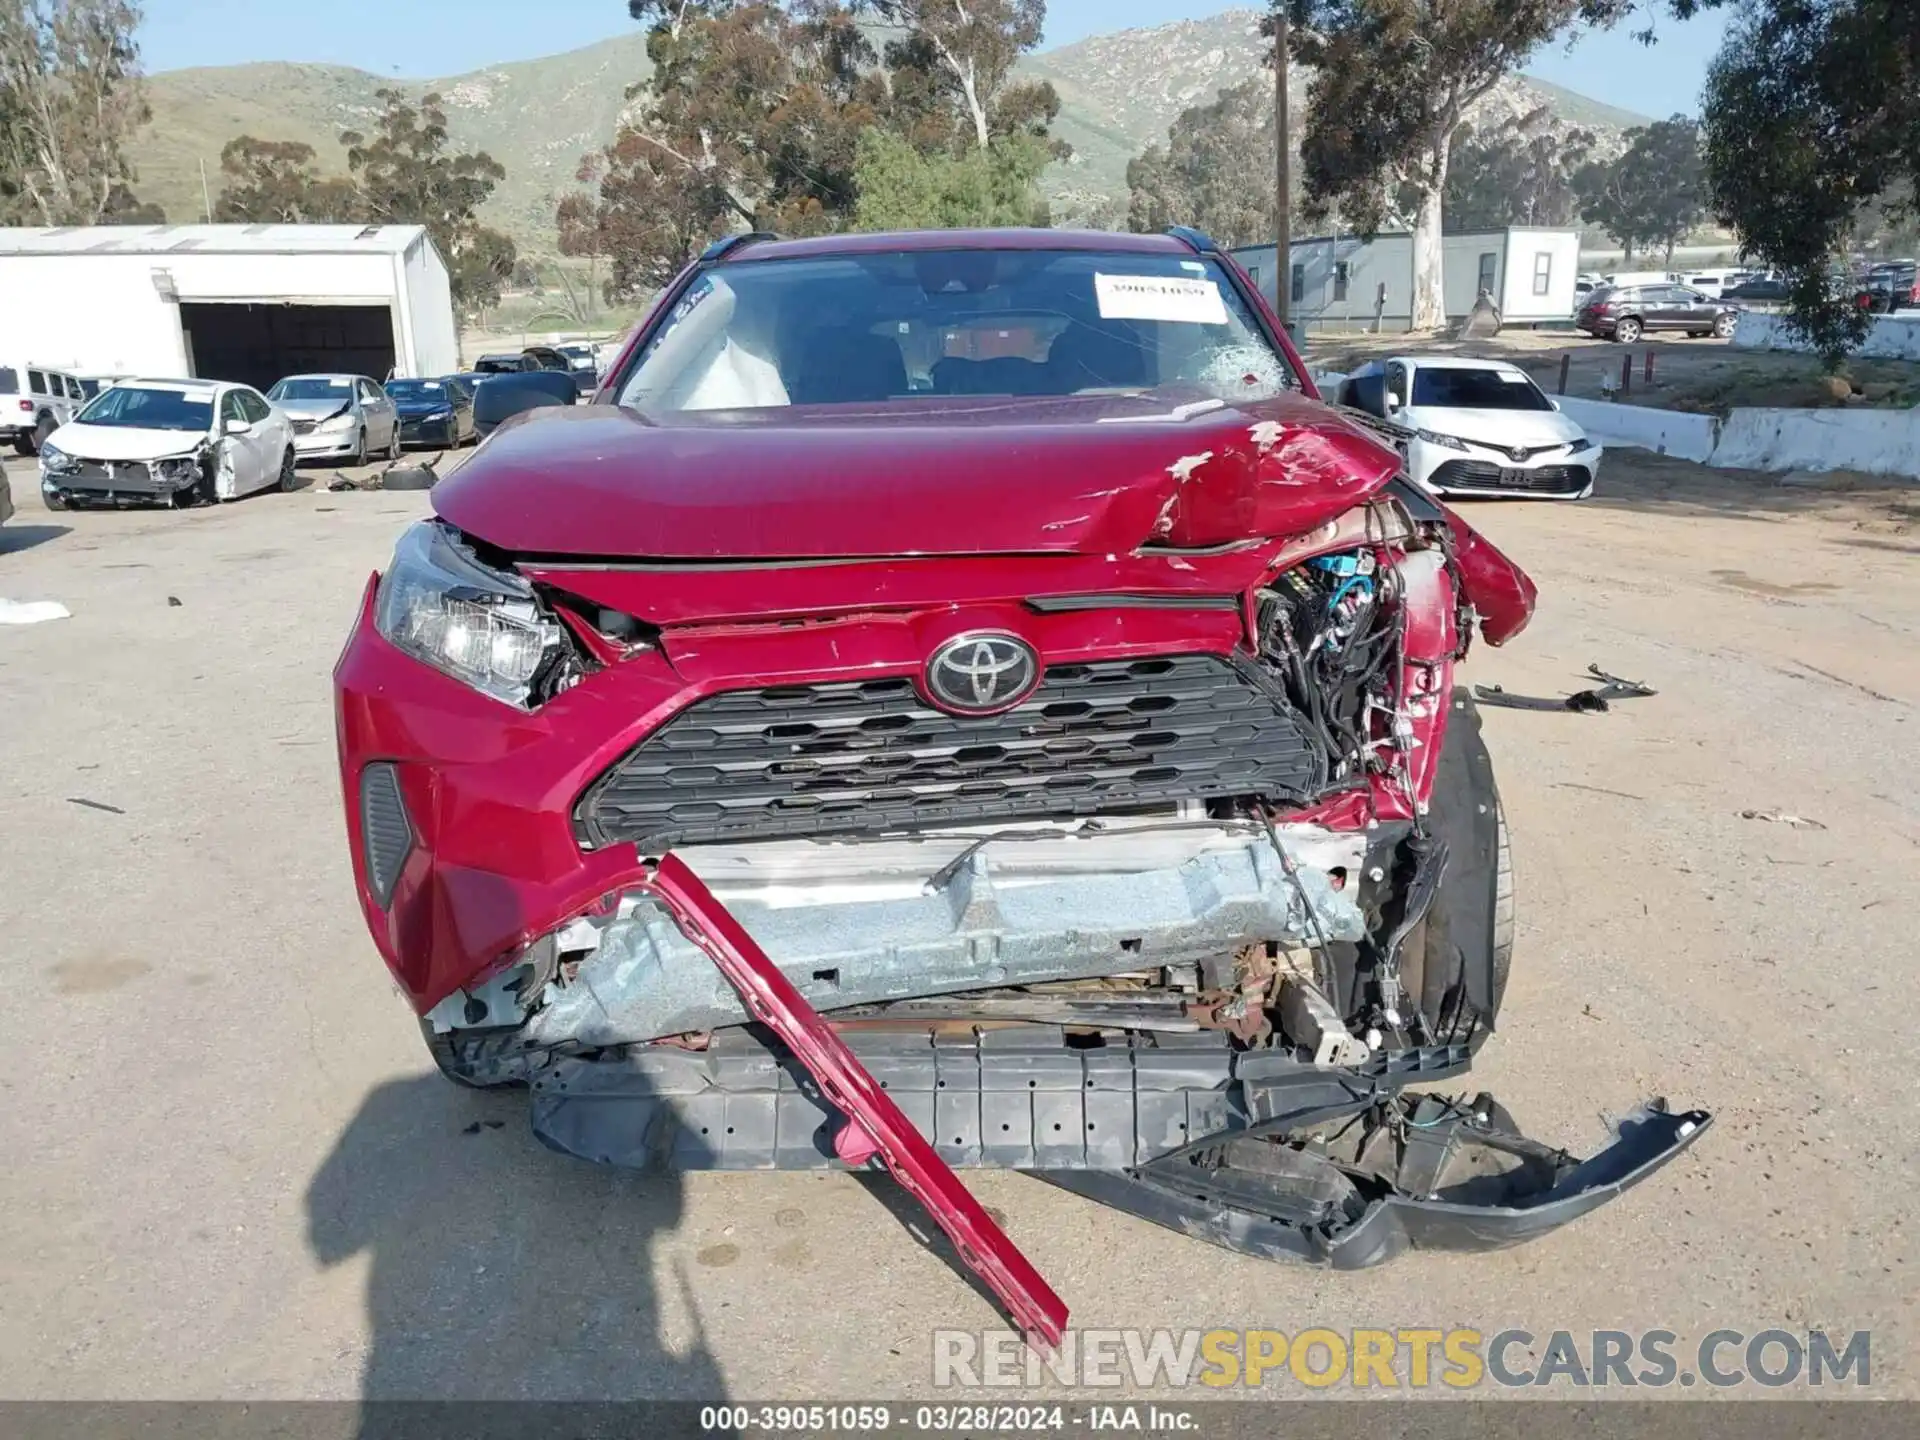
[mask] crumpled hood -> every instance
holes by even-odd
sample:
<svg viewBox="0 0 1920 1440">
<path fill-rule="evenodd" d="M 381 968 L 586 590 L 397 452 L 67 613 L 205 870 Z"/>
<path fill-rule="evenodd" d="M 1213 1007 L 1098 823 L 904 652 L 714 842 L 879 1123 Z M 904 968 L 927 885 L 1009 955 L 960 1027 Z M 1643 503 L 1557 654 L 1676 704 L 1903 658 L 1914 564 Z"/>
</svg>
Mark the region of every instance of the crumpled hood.
<svg viewBox="0 0 1920 1440">
<path fill-rule="evenodd" d="M 191 454 L 207 437 L 207 432 L 69 423 L 55 430 L 47 441 L 56 449 L 76 459 L 107 461 L 153 460 Z"/>
<path fill-rule="evenodd" d="M 445 520 L 493 546 L 523 554 L 710 560 L 1014 553 L 1125 553 L 1151 542 L 1192 549 L 1309 530 L 1377 492 L 1399 468 L 1395 453 L 1318 402 L 1289 394 L 1237 406 L 1207 400 L 1170 408 L 1165 396 L 944 399 L 849 407 L 676 416 L 658 422 L 609 405 L 533 410 L 501 426 L 470 461 L 432 491 L 434 507 Z"/>
<path fill-rule="evenodd" d="M 291 418 L 320 421 L 332 418 L 351 409 L 351 399 L 317 399 L 313 400 L 282 400 L 271 402 Z"/>
</svg>

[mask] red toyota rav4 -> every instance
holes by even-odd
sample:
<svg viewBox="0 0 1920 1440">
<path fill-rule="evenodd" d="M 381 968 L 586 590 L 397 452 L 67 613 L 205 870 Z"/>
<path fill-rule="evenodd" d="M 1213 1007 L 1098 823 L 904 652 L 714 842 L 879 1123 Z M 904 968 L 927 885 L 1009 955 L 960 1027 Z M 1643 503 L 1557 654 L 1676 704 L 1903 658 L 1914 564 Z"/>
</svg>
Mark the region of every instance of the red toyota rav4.
<svg viewBox="0 0 1920 1440">
<path fill-rule="evenodd" d="M 1466 522 L 1406 483 L 1391 444 L 1323 402 L 1246 274 L 1203 238 L 1011 230 L 722 241 L 668 287 L 589 406 L 534 411 L 508 422 L 447 482 L 371 584 L 336 675 L 341 766 L 354 869 L 367 922 L 444 1072 L 466 1085 L 526 1084 L 538 1136 L 560 1151 L 615 1165 L 751 1169 L 887 1162 L 948 1222 L 991 1249 L 949 1167 L 1009 1166 L 1244 1251 L 1356 1267 L 1414 1245 L 1480 1249 L 1522 1240 L 1595 1207 L 1687 1146 L 1708 1116 L 1645 1106 L 1590 1160 L 1525 1139 L 1494 1101 L 1408 1090 L 1464 1074 L 1499 1011 L 1513 934 L 1506 833 L 1478 715 L 1452 675 L 1475 635 L 1499 645 L 1528 623 L 1534 585 Z"/>
</svg>

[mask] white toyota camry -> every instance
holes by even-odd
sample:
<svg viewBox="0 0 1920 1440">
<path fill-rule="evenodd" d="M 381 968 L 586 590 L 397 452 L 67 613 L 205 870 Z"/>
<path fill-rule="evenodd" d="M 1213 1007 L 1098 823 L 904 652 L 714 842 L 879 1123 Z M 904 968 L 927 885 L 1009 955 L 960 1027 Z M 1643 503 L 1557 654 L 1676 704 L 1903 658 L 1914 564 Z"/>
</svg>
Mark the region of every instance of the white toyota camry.
<svg viewBox="0 0 1920 1440">
<path fill-rule="evenodd" d="M 296 459 L 292 425 L 286 414 L 248 386 L 203 380 L 129 379 L 102 390 L 74 419 L 51 433 L 38 449 L 42 492 L 47 508 L 61 511 L 75 504 L 170 500 L 177 505 L 226 500 L 274 486 L 294 489 Z"/>
<path fill-rule="evenodd" d="M 1396 357 L 1369 363 L 1347 377 L 1339 387 L 1338 402 L 1377 416 L 1396 432 L 1412 480 L 1442 495 L 1583 499 L 1592 492 L 1603 449 L 1517 366 L 1497 361 L 1456 357 Z"/>
</svg>

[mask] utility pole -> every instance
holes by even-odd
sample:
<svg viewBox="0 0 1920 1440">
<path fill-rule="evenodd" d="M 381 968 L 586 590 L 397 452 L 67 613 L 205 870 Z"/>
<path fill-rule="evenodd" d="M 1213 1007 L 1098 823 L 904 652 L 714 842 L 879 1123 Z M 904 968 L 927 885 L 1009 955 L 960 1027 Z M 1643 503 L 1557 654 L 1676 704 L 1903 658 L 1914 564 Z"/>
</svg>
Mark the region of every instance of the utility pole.
<svg viewBox="0 0 1920 1440">
<path fill-rule="evenodd" d="M 205 217 L 207 223 L 211 224 L 213 220 L 213 214 L 210 197 L 210 193 L 204 155 L 199 160 L 199 169 L 202 186 Z"/>
<path fill-rule="evenodd" d="M 1289 325 L 1292 281 L 1290 209 L 1291 175 L 1289 96 L 1289 76 L 1290 42 L 1287 0 L 1276 0 L 1273 7 L 1276 129 L 1276 311 L 1283 325 Z"/>
</svg>

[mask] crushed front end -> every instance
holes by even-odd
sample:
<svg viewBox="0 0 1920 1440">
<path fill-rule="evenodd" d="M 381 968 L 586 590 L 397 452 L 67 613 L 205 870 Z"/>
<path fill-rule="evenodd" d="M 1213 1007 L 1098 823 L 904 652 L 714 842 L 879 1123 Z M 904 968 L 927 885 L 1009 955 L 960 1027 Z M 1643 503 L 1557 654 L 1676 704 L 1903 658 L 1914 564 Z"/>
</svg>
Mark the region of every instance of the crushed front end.
<svg viewBox="0 0 1920 1440">
<path fill-rule="evenodd" d="M 1196 1236 L 1246 1251 L 1352 1267 L 1416 1246 L 1485 1249 L 1526 1239 L 1590 1209 L 1673 1158 L 1709 1121 L 1654 1103 L 1588 1161 L 1525 1140 L 1497 1102 L 1407 1092 L 1461 1077 L 1498 1016 L 1512 945 L 1512 879 L 1498 794 L 1472 702 L 1452 681 L 1474 626 L 1497 642 L 1526 624 L 1532 585 L 1460 519 L 1392 480 L 1283 538 L 1230 544 L 1143 544 L 1127 555 L 1020 554 L 697 563 L 569 558 L 496 549 L 446 521 L 426 522 L 370 590 L 337 673 L 341 756 L 355 871 L 368 924 L 445 1072 L 469 1085 L 526 1083 L 537 1134 L 553 1148 L 602 1163 L 689 1168 L 827 1168 L 850 1163 L 836 1101 L 720 968 L 702 922 L 658 884 L 660 856 L 672 855 L 740 926 L 949 1166 L 1019 1168 Z"/>
</svg>

